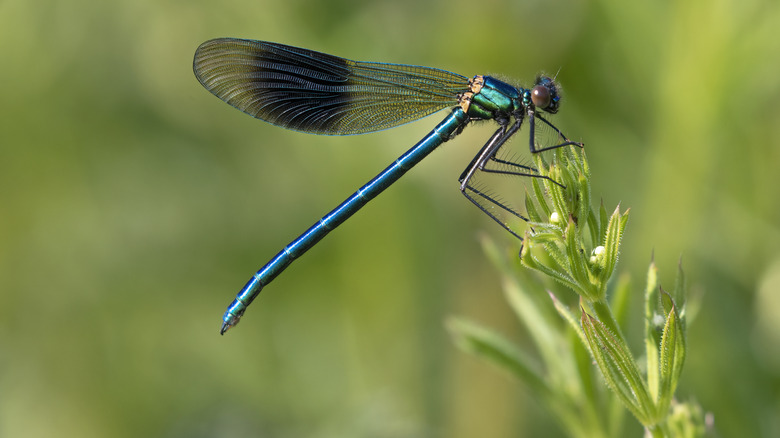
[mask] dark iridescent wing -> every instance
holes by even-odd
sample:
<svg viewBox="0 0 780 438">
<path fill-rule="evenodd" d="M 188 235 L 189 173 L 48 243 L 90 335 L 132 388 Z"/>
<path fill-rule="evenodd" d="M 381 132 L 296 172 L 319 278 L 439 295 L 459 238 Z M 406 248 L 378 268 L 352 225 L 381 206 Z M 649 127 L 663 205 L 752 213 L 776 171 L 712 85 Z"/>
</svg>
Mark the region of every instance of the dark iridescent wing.
<svg viewBox="0 0 780 438">
<path fill-rule="evenodd" d="M 310 50 L 274 43 L 240 39 L 223 38 L 206 41 L 196 50 L 193 67 L 196 76 L 204 87 L 229 104 L 252 116 L 285 128 L 317 134 L 340 135 L 356 134 L 377 131 L 412 121 L 457 104 L 458 94 L 468 91 L 468 78 L 446 71 L 427 67 L 384 63 L 357 62 Z"/>
</svg>

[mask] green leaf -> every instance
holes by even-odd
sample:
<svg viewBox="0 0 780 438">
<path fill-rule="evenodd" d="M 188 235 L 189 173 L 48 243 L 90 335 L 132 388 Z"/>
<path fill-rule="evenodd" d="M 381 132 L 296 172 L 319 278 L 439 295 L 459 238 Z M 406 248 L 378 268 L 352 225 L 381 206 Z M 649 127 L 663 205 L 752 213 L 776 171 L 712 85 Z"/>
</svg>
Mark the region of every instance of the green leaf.
<svg viewBox="0 0 780 438">
<path fill-rule="evenodd" d="M 613 273 L 618 260 L 620 243 L 628 219 L 629 209 L 621 216 L 618 205 L 609 220 L 607 227 L 606 235 L 604 243 L 605 250 L 604 265 L 604 270 L 601 274 L 602 283 L 606 283 Z"/>
<path fill-rule="evenodd" d="M 604 238 L 605 238 L 607 231 L 608 218 L 606 209 L 602 200 L 599 210 L 599 227 L 598 236 Z M 598 241 L 594 241 L 594 245 L 596 245 L 596 242 L 601 243 L 601 241 L 596 240 Z"/>
<path fill-rule="evenodd" d="M 557 381 L 565 380 L 570 381 L 572 372 L 570 352 L 560 346 L 564 343 L 561 328 L 562 324 L 560 319 L 540 293 L 533 295 L 530 291 L 526 291 L 516 277 L 504 277 L 503 286 L 505 296 L 512 309 L 529 334 L 547 369 L 547 376 L 557 376 Z"/>
<path fill-rule="evenodd" d="M 544 178 L 531 178 L 531 184 L 533 191 L 534 197 L 542 211 L 543 217 L 538 220 L 541 222 L 546 222 L 551 217 L 552 210 L 549 205 L 543 191 L 541 180 Z M 537 161 L 537 165 L 540 171 L 540 174 L 544 175 L 543 168 L 540 164 L 541 164 L 541 157 L 539 157 Z"/>
<path fill-rule="evenodd" d="M 594 212 L 592 208 L 589 208 L 589 213 L 588 228 L 590 232 L 590 242 L 592 247 L 599 246 L 601 242 L 600 237 L 599 230 L 600 226 L 597 220 Z"/>
<path fill-rule="evenodd" d="M 614 317 L 619 326 L 624 327 L 628 318 L 628 314 L 631 289 L 631 284 L 630 275 L 620 275 L 612 293 L 610 300 L 610 306 L 613 310 Z"/>
<path fill-rule="evenodd" d="M 683 403 L 673 402 L 670 414 L 666 421 L 667 428 L 669 431 L 669 436 L 685 438 L 704 437 L 713 437 L 717 436 L 713 429 L 708 427 L 705 420 L 705 415 L 701 407 L 696 402 L 689 402 Z"/>
<path fill-rule="evenodd" d="M 546 397 L 551 395 L 550 389 L 530 357 L 522 351 L 516 348 L 502 336 L 479 325 L 463 319 L 455 318 L 448 318 L 447 326 L 457 346 L 466 352 L 476 355 L 508 372 L 527 384 L 531 389 Z"/>
<path fill-rule="evenodd" d="M 553 155 L 553 164 L 548 168 L 547 175 L 554 181 L 548 180 L 544 180 L 544 186 L 547 194 L 546 198 L 549 199 L 552 205 L 552 210 L 558 213 L 560 217 L 565 218 L 569 216 L 569 209 L 566 200 L 566 191 L 571 190 L 572 184 L 567 177 L 565 167 L 560 165 L 559 158 L 561 152 L 557 149 Z M 555 183 L 556 182 L 563 184 L 566 189 Z"/>
<path fill-rule="evenodd" d="M 496 243 L 485 234 L 480 234 L 479 239 L 480 243 L 484 252 L 493 265 L 497 267 L 503 275 L 514 275 L 514 266 L 509 263 L 509 261 L 504 252 Z"/>
<path fill-rule="evenodd" d="M 551 299 L 556 310 L 564 319 L 574 331 L 580 339 L 583 346 L 588 346 L 587 340 L 580 324 L 575 316 L 568 307 L 563 304 L 554 294 L 548 292 Z"/>
<path fill-rule="evenodd" d="M 574 279 L 569 274 L 562 270 L 551 268 L 547 263 L 543 263 L 538 260 L 534 254 L 533 247 L 534 247 L 532 239 L 526 239 L 526 242 L 523 247 L 521 254 L 521 261 L 522 265 L 528 268 L 536 270 L 551 278 L 563 284 L 567 287 L 575 291 L 579 292 L 580 288 Z"/>
<path fill-rule="evenodd" d="M 648 270 L 645 294 L 645 343 L 647 366 L 647 380 L 650 393 L 654 400 L 657 400 L 659 395 L 659 348 L 661 339 L 660 322 L 664 321 L 662 316 L 659 312 L 659 297 L 658 293 L 659 289 L 657 282 L 658 275 L 655 263 L 651 262 Z"/>
<path fill-rule="evenodd" d="M 640 372 L 630 352 L 622 339 L 611 332 L 602 322 L 588 314 L 582 309 L 581 323 L 594 358 L 608 385 L 620 399 L 628 410 L 632 412 L 643 425 L 648 426 L 654 423 L 655 415 L 655 406 L 650 397 Z"/>
<path fill-rule="evenodd" d="M 531 197 L 529 193 L 526 192 L 525 203 L 526 213 L 528 217 L 530 222 L 542 223 L 547 221 L 549 217 L 543 218 L 539 213 L 534 202 Z"/>
<path fill-rule="evenodd" d="M 677 307 L 674 303 L 672 297 L 664 292 L 664 296 L 672 303 L 670 310 L 667 315 L 660 347 L 660 391 L 658 401 L 658 413 L 661 417 L 666 415 L 674 395 L 685 359 L 686 352 L 685 343 L 685 336 L 682 323 L 677 312 Z"/>
<path fill-rule="evenodd" d="M 589 214 L 591 207 L 589 176 L 580 173 L 577 180 L 578 194 L 577 206 L 578 214 L 577 218 L 578 220 L 578 228 L 582 236 L 588 226 Z"/>
<path fill-rule="evenodd" d="M 687 291 L 685 274 L 682 267 L 682 258 L 679 259 L 678 266 L 678 270 L 674 288 L 673 290 L 672 297 L 679 311 L 679 314 L 684 330 L 686 321 L 686 313 Z"/>
<path fill-rule="evenodd" d="M 598 300 L 600 298 L 593 292 L 592 283 L 590 277 L 590 269 L 584 256 L 577 237 L 574 221 L 571 218 L 565 233 L 565 248 L 567 253 L 568 267 L 573 278 L 578 285 L 576 291 L 590 301 Z"/>
</svg>

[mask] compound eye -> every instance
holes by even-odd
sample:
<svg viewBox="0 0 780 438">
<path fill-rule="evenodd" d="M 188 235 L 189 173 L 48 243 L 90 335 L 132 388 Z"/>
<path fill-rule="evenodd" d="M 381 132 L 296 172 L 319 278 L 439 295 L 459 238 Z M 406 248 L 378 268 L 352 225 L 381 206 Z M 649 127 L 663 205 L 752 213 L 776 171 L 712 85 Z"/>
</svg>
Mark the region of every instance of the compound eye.
<svg viewBox="0 0 780 438">
<path fill-rule="evenodd" d="M 542 85 L 537 85 L 532 89 L 531 96 L 532 101 L 535 106 L 542 109 L 546 109 L 551 103 L 551 96 L 550 92 L 548 88 Z"/>
</svg>

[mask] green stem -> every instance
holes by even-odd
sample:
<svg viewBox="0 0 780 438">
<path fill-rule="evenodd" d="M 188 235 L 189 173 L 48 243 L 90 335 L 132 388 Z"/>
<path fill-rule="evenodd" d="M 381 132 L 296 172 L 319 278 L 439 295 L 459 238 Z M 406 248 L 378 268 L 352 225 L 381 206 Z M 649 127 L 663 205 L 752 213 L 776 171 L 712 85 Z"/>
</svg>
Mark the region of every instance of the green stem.
<svg viewBox="0 0 780 438">
<path fill-rule="evenodd" d="M 667 435 L 659 425 L 656 425 L 651 427 L 645 428 L 646 432 L 648 432 L 649 435 L 654 438 L 663 438 L 667 437 Z"/>
<path fill-rule="evenodd" d="M 618 324 L 612 312 L 608 302 L 604 299 L 596 301 L 589 302 L 591 308 L 600 321 L 611 331 L 625 344 L 625 340 Z"/>
</svg>

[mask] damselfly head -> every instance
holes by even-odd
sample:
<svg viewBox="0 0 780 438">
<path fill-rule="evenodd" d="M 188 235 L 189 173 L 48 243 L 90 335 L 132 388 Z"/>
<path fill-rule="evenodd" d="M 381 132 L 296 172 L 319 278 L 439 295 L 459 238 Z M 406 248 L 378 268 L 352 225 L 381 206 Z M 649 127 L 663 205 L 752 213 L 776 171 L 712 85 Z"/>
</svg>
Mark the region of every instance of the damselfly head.
<svg viewBox="0 0 780 438">
<path fill-rule="evenodd" d="M 531 99 L 535 107 L 552 114 L 556 113 L 558 110 L 560 100 L 560 96 L 558 92 L 558 87 L 554 80 L 546 76 L 540 76 L 535 80 L 535 85 L 531 91 Z"/>
</svg>

